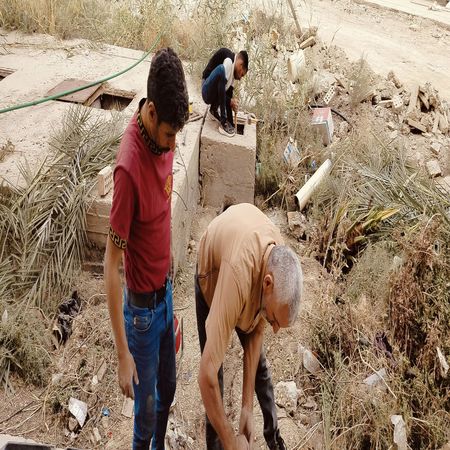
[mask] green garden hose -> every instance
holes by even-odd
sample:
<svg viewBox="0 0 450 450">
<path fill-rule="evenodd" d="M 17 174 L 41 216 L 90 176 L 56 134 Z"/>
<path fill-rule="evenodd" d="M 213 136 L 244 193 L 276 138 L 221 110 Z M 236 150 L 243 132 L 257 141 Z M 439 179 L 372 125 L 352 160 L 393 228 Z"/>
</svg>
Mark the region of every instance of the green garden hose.
<svg viewBox="0 0 450 450">
<path fill-rule="evenodd" d="M 89 83 L 85 85 L 62 92 L 46 97 L 38 99 L 33 101 L 11 106 L 6 108 L 0 109 L 0 114 L 24 108 L 40 104 L 48 101 L 57 99 L 85 89 L 102 83 L 119 76 L 125 73 L 133 68 L 143 61 L 153 50 L 158 43 L 162 36 L 162 32 L 160 32 L 155 39 L 152 45 L 148 51 L 138 60 L 127 68 L 121 71 L 108 76 L 96 81 Z"/>
</svg>

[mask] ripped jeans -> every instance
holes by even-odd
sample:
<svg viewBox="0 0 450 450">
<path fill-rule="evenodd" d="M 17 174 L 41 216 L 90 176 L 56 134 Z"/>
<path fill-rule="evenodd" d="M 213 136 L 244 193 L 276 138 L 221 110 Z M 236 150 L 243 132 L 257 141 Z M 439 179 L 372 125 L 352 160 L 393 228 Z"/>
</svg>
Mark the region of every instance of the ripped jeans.
<svg viewBox="0 0 450 450">
<path fill-rule="evenodd" d="M 150 446 L 154 450 L 163 450 L 169 412 L 174 397 L 176 385 L 175 341 L 174 337 L 172 287 L 168 280 L 166 290 L 165 299 L 154 309 L 136 307 L 130 303 L 127 297 L 126 288 L 124 292 L 124 311 L 125 327 L 129 349 L 136 364 L 139 381 L 139 385 L 133 384 L 135 398 L 134 409 L 135 418 L 134 419 L 133 450 L 148 450 Z"/>
</svg>

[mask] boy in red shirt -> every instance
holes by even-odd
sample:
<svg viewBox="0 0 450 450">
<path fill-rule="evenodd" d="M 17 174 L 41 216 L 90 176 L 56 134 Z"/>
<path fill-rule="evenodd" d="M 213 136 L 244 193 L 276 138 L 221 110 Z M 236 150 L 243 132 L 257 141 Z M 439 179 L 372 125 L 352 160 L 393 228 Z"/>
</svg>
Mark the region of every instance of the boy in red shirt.
<svg viewBox="0 0 450 450">
<path fill-rule="evenodd" d="M 119 384 L 123 394 L 135 400 L 135 411 L 133 445 L 133 450 L 148 449 L 163 449 L 169 410 L 174 396 L 176 384 L 175 348 L 173 322 L 172 287 L 168 275 L 170 267 L 170 240 L 172 173 L 176 134 L 184 125 L 188 117 L 188 95 L 181 61 L 172 49 L 166 48 L 157 52 L 152 60 L 147 85 L 147 98 L 140 101 L 138 110 L 131 120 L 122 138 L 114 172 L 114 192 L 110 220 L 110 229 L 106 247 L 104 272 L 107 300 L 118 358 L 118 370 Z M 126 285 L 123 289 L 123 303 L 119 268 L 124 253 Z"/>
</svg>

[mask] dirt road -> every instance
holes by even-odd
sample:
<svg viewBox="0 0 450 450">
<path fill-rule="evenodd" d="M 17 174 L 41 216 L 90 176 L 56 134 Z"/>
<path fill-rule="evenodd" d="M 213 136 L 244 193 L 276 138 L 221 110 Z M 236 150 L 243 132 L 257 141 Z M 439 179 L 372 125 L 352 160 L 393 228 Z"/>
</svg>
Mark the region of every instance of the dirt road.
<svg viewBox="0 0 450 450">
<path fill-rule="evenodd" d="M 416 82 L 423 83 L 429 80 L 445 99 L 450 100 L 450 30 L 448 25 L 444 23 L 440 24 L 429 19 L 371 5 L 347 0 L 339 1 L 321 0 L 303 2 L 297 1 L 297 13 L 302 27 L 315 25 L 319 27 L 319 34 L 326 43 L 333 43 L 343 48 L 350 59 L 359 59 L 363 54 L 376 72 L 385 75 L 391 70 L 407 85 Z M 287 2 L 283 2 L 283 14 L 290 15 Z M 390 0 L 390 9 L 397 3 L 406 3 L 402 0 Z M 442 17 L 450 16 L 450 12 L 441 11 Z M 418 12 L 411 7 L 411 14 Z"/>
</svg>

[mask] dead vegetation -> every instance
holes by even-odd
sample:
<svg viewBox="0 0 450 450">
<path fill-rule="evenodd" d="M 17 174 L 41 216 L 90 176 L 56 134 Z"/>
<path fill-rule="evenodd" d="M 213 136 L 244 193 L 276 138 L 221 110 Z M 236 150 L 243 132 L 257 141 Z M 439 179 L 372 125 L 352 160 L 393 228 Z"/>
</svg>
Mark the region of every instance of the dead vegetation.
<svg viewBox="0 0 450 450">
<path fill-rule="evenodd" d="M 10 186 L 2 191 L 0 202 L 0 309 L 4 315 L 0 327 L 0 376 L 9 388 L 8 374 L 13 368 L 31 381 L 46 384 L 48 375 L 44 370 L 50 361 L 50 345 L 49 330 L 59 302 L 69 292 L 80 269 L 86 242 L 85 219 L 89 194 L 95 185 L 96 176 L 99 170 L 114 159 L 114 152 L 110 150 L 116 146 L 120 138 L 117 118 L 105 122 L 93 119 L 88 109 L 79 107 L 70 109 L 60 129 L 49 142 L 54 154 L 38 168 L 22 166 L 21 171 L 26 183 L 24 187 Z"/>
</svg>

